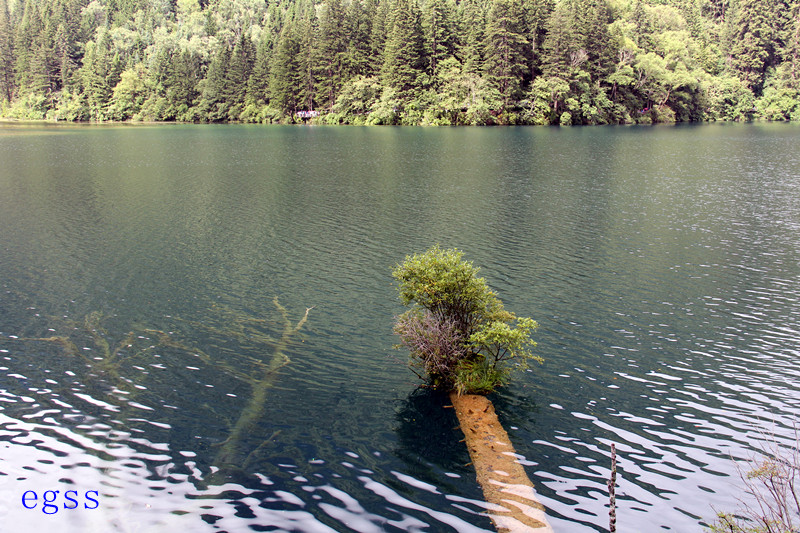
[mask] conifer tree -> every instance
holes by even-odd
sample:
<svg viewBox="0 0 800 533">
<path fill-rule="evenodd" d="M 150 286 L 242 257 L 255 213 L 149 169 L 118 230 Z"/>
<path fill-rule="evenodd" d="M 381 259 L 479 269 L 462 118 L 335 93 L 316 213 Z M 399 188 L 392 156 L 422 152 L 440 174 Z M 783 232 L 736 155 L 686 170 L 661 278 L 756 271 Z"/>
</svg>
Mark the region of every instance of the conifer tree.
<svg viewBox="0 0 800 533">
<path fill-rule="evenodd" d="M 345 13 L 341 0 L 327 0 L 323 5 L 319 28 L 319 56 L 321 76 L 319 87 L 320 98 L 324 106 L 329 109 L 333 106 L 344 81 L 345 68 L 347 59 L 347 36 L 344 30 Z"/>
<path fill-rule="evenodd" d="M 391 29 L 390 6 L 390 0 L 374 0 L 377 2 L 371 22 L 370 29 L 370 56 L 371 60 L 370 69 L 371 74 L 376 74 L 381 71 L 383 64 L 387 37 Z"/>
<path fill-rule="evenodd" d="M 449 57 L 454 56 L 456 33 L 453 20 L 453 7 L 448 0 L 427 0 L 422 10 L 422 24 L 425 46 L 424 50 L 427 58 L 426 66 L 429 76 L 437 77 L 439 64 Z"/>
<path fill-rule="evenodd" d="M 269 92 L 271 105 L 279 109 L 286 115 L 292 117 L 298 108 L 299 97 L 302 87 L 302 77 L 299 60 L 300 45 L 294 24 L 289 21 L 285 26 L 276 44 L 276 48 L 270 64 L 270 81 Z"/>
<path fill-rule="evenodd" d="M 634 6 L 631 17 L 631 21 L 634 29 L 633 38 L 635 42 L 643 51 L 648 52 L 653 51 L 655 46 L 653 39 L 654 28 L 651 20 L 642 0 L 636 0 Z"/>
<path fill-rule="evenodd" d="M 775 50 L 774 45 L 776 38 L 776 0 L 739 0 L 732 23 L 733 29 L 731 36 L 730 61 L 733 67 L 744 82 L 756 95 L 760 95 L 764 82 L 766 72 L 774 60 Z"/>
<path fill-rule="evenodd" d="M 546 29 L 547 21 L 554 8 L 555 0 L 525 0 L 523 4 L 525 28 L 528 45 L 526 52 L 526 57 L 528 64 L 528 71 L 525 77 L 525 82 L 528 83 L 542 73 L 543 53 L 543 47 L 545 38 L 547 33 Z"/>
<path fill-rule="evenodd" d="M 248 79 L 250 75 L 255 58 L 255 51 L 251 41 L 247 35 L 247 32 L 243 31 L 232 51 L 229 64 L 225 74 L 223 97 L 229 108 L 229 114 L 232 119 L 236 119 L 244 106 Z M 235 113 L 234 108 L 240 110 Z"/>
<path fill-rule="evenodd" d="M 22 95 L 42 88 L 41 75 L 42 55 L 46 54 L 42 40 L 44 33 L 44 25 L 38 4 L 32 0 L 26 0 L 22 10 L 22 14 L 14 30 L 14 39 L 13 48 L 15 52 L 15 84 Z M 18 4 L 16 9 L 21 8 Z"/>
<path fill-rule="evenodd" d="M 266 104 L 269 98 L 269 64 L 272 53 L 273 42 L 274 38 L 271 31 L 264 30 L 256 50 L 256 57 L 248 80 L 246 101 L 248 104 L 262 106 Z"/>
<path fill-rule="evenodd" d="M 298 97 L 298 107 L 305 110 L 314 110 L 316 106 L 317 88 L 319 81 L 319 53 L 317 39 L 318 33 L 317 20 L 314 15 L 313 10 L 309 9 L 299 24 L 299 67 L 301 75 L 301 82 Z"/>
<path fill-rule="evenodd" d="M 361 76 L 369 76 L 372 72 L 372 63 L 370 55 L 372 48 L 370 40 L 373 20 L 378 4 L 373 0 L 351 0 L 345 12 L 345 30 L 347 46 L 345 66 L 345 81 Z"/>
<path fill-rule="evenodd" d="M 484 61 L 484 71 L 491 82 L 496 86 L 503 98 L 503 108 L 507 107 L 510 101 L 519 97 L 521 93 L 523 76 L 526 71 L 525 50 L 528 43 L 523 34 L 523 14 L 522 7 L 518 0 L 493 0 L 486 30 L 486 57 Z"/>
<path fill-rule="evenodd" d="M 795 2 L 788 14 L 788 22 L 785 27 L 785 46 L 781 49 L 783 62 L 788 64 L 789 76 L 795 88 L 800 89 L 800 2 Z"/>
<path fill-rule="evenodd" d="M 423 39 L 419 11 L 414 0 L 396 0 L 391 15 L 391 30 L 388 36 L 384 56 L 384 64 L 382 73 L 385 85 L 395 89 L 401 98 L 410 98 L 421 85 L 421 77 L 424 68 Z"/>
<path fill-rule="evenodd" d="M 7 0 L 0 0 L 0 98 L 10 102 L 14 96 L 15 89 L 14 70 L 14 63 L 15 59 L 14 50 L 14 40 Z"/>
<path fill-rule="evenodd" d="M 203 83 L 202 94 L 200 101 L 200 108 L 206 120 L 211 121 L 215 121 L 224 120 L 227 116 L 228 106 L 224 99 L 225 95 L 226 87 L 227 72 L 230 61 L 231 55 L 230 51 L 225 43 L 220 43 L 216 54 L 209 65 L 206 77 Z"/>
<path fill-rule="evenodd" d="M 603 78 L 609 73 L 609 69 L 613 63 L 613 58 L 616 53 L 608 28 L 610 18 L 607 0 L 584 0 L 580 5 L 580 10 L 578 15 L 579 25 L 579 32 L 582 48 L 587 52 L 587 69 L 590 73 L 594 82 Z"/>
<path fill-rule="evenodd" d="M 114 51 L 109 32 L 101 28 L 98 32 L 97 42 L 89 42 L 82 67 L 82 88 L 87 101 L 91 117 L 95 120 L 105 120 L 107 116 L 107 110 L 114 88 L 119 80 L 123 68 L 119 55 Z"/>
<path fill-rule="evenodd" d="M 201 73 L 200 59 L 188 50 L 184 50 L 180 53 L 172 55 L 169 79 L 167 81 L 166 96 L 171 108 L 171 114 L 180 120 L 186 120 L 186 114 L 193 105 L 200 95 L 198 89 Z"/>
<path fill-rule="evenodd" d="M 549 76 L 568 75 L 570 67 L 575 65 L 579 48 L 580 37 L 577 30 L 577 15 L 575 11 L 575 0 L 563 0 L 557 3 L 547 22 L 547 33 L 543 44 L 544 54 L 544 75 Z"/>
<path fill-rule="evenodd" d="M 480 72 L 483 63 L 486 25 L 486 13 L 479 4 L 477 0 L 464 0 L 459 6 L 460 32 L 461 36 L 460 49 L 457 54 L 461 59 L 464 73 L 476 74 Z"/>
</svg>

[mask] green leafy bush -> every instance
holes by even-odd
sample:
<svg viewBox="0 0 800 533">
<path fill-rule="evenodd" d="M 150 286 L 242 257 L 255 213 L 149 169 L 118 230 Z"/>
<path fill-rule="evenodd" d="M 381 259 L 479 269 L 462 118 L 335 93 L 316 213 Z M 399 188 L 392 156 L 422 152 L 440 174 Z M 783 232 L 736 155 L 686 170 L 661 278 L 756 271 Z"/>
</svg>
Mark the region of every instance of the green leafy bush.
<svg viewBox="0 0 800 533">
<path fill-rule="evenodd" d="M 409 348 L 412 368 L 433 387 L 463 393 L 485 394 L 506 383 L 512 368 L 525 368 L 529 360 L 543 362 L 530 351 L 537 344 L 529 337 L 538 325 L 531 318 L 520 318 L 505 310 L 502 303 L 488 286 L 484 278 L 478 277 L 479 269 L 463 259 L 463 253 L 455 249 L 443 250 L 436 246 L 423 253 L 409 256 L 393 270 L 393 276 L 399 283 L 398 290 L 401 301 L 412 308 L 396 318 L 394 331 L 401 339 L 400 347 Z"/>
</svg>

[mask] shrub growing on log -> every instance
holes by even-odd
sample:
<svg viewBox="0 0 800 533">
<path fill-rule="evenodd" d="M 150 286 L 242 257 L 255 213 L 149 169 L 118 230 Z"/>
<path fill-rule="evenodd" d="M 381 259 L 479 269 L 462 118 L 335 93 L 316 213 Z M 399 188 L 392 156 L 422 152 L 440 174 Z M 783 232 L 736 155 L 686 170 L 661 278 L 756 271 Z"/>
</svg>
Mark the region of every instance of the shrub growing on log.
<svg viewBox="0 0 800 533">
<path fill-rule="evenodd" d="M 454 249 L 443 250 L 436 246 L 423 253 L 409 256 L 393 270 L 393 276 L 399 283 L 399 296 L 404 305 L 410 305 L 411 309 L 396 318 L 394 331 L 401 339 L 400 345 L 410 350 L 412 368 L 433 387 L 463 393 L 485 394 L 506 383 L 512 368 L 525 368 L 530 360 L 542 362 L 541 358 L 532 354 L 531 349 L 537 344 L 529 337 L 538 324 L 530 318 L 518 317 L 504 309 L 503 305 L 471 262 L 463 260 L 463 253 Z"/>
</svg>

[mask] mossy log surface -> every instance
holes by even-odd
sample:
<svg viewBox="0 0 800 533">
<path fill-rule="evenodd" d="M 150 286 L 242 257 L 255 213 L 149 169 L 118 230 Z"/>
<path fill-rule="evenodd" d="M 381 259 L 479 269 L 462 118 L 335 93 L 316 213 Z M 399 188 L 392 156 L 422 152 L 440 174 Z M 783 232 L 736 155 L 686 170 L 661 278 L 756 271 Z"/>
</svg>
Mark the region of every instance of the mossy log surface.
<svg viewBox="0 0 800 533">
<path fill-rule="evenodd" d="M 549 533 L 553 531 L 547 520 L 543 505 L 538 501 L 534 487 L 523 468 L 505 430 L 499 422 L 492 403 L 487 397 L 480 395 L 460 395 L 453 391 L 450 397 L 456 412 L 477 475 L 477 479 L 482 488 L 485 499 L 490 505 L 488 513 L 500 533 L 520 533 L 524 532 Z"/>
</svg>

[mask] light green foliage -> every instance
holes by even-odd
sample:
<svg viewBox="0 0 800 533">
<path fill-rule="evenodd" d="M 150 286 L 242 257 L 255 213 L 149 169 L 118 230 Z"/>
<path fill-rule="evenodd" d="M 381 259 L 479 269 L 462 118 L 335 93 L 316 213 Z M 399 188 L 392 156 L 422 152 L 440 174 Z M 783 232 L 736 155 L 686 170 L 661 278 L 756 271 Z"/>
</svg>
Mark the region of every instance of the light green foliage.
<svg viewBox="0 0 800 533">
<path fill-rule="evenodd" d="M 122 72 L 120 82 L 113 88 L 113 97 L 112 102 L 109 108 L 109 118 L 116 120 L 124 120 L 125 118 L 135 116 L 140 112 L 148 91 L 145 71 L 142 65 L 137 66 L 139 67 L 128 69 Z"/>
<path fill-rule="evenodd" d="M 746 120 L 752 116 L 755 99 L 745 83 L 737 78 L 728 76 L 712 79 L 706 89 L 709 102 L 709 118 L 713 120 L 738 121 Z"/>
<path fill-rule="evenodd" d="M 454 319 L 464 333 L 472 333 L 478 324 L 498 318 L 509 318 L 510 314 L 503 310 L 502 304 L 488 287 L 484 279 L 477 276 L 479 269 L 473 266 L 472 262 L 462 260 L 463 253 L 454 249 L 444 250 L 435 246 L 426 252 L 407 257 L 403 263 L 394 270 L 393 275 L 399 282 L 399 296 L 404 305 L 416 304 L 432 313 Z"/>
<path fill-rule="evenodd" d="M 413 308 L 397 318 L 395 331 L 401 338 L 401 344 L 411 350 L 412 364 L 423 369 L 430 384 L 435 387 L 456 390 L 460 393 L 488 393 L 506 382 L 512 368 L 524 368 L 529 360 L 543 362 L 530 351 L 536 345 L 530 335 L 538 325 L 531 318 L 519 318 L 504 309 L 503 305 L 472 263 L 464 260 L 462 252 L 454 249 L 443 250 L 436 245 L 424 253 L 407 256 L 404 262 L 394 269 L 393 276 L 399 283 L 398 290 L 401 301 Z"/>
<path fill-rule="evenodd" d="M 378 79 L 373 77 L 360 77 L 350 81 L 346 84 L 333 107 L 332 114 L 345 120 L 349 117 L 360 118 L 362 122 L 381 96 L 382 88 Z"/>
<path fill-rule="evenodd" d="M 534 355 L 530 350 L 537 345 L 530 337 L 531 333 L 539 326 L 533 319 L 525 317 L 515 319 L 516 324 L 512 328 L 511 321 L 495 320 L 483 324 L 468 339 L 475 352 L 485 354 L 490 361 L 499 362 L 518 357 L 521 365 L 532 359 L 538 362 L 543 362 L 542 358 Z"/>
</svg>

